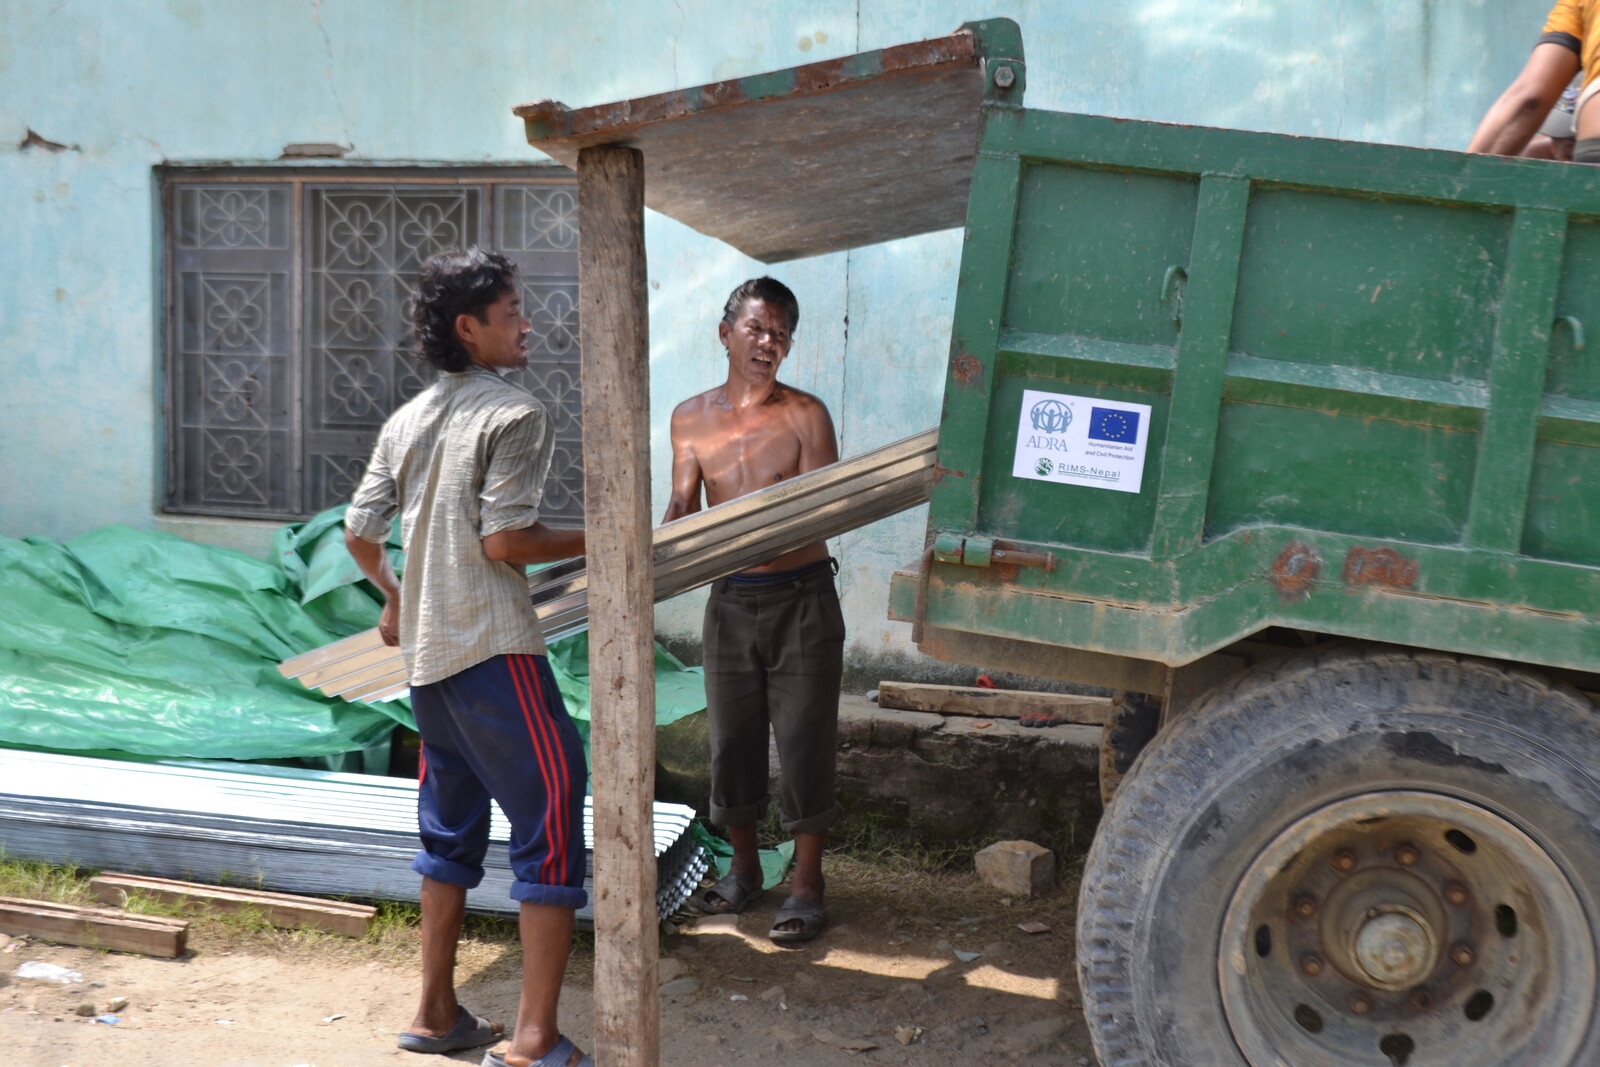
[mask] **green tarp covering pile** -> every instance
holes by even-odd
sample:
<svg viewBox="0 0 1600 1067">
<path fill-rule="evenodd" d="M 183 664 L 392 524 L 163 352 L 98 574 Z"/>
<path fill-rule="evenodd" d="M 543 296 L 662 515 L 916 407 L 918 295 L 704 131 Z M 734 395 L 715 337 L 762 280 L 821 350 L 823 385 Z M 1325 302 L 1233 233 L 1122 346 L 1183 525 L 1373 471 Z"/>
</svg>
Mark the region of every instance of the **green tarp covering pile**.
<svg viewBox="0 0 1600 1067">
<path fill-rule="evenodd" d="M 0 744 L 173 758 L 281 759 L 326 756 L 364 748 L 383 740 L 396 724 L 413 726 L 407 701 L 366 704 L 327 698 L 279 675 L 278 662 L 376 624 L 380 600 L 343 547 L 342 507 L 278 531 L 273 562 L 163 534 L 112 525 L 64 543 L 40 538 L 0 539 Z M 701 676 L 657 649 L 657 723 L 664 724 L 705 707 Z M 588 713 L 587 634 L 552 644 L 550 661 L 569 709 L 586 733 Z M 397 538 L 391 539 L 391 555 L 404 568 Z"/>
</svg>

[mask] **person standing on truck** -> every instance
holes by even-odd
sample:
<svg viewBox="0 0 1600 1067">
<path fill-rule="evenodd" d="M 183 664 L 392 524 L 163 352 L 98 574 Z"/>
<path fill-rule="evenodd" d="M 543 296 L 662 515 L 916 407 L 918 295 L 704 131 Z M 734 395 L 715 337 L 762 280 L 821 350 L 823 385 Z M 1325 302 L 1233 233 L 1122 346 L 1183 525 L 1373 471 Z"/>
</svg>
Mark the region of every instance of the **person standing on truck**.
<svg viewBox="0 0 1600 1067">
<path fill-rule="evenodd" d="M 1534 136 L 1519 155 L 1525 158 L 1548 159 L 1563 162 L 1572 162 L 1576 135 L 1574 122 L 1577 97 L 1582 87 L 1581 73 L 1573 79 L 1563 91 Z"/>
<path fill-rule="evenodd" d="M 1600 106 L 1590 106 L 1600 87 L 1600 0 L 1559 0 L 1549 13 L 1542 33 L 1521 73 L 1484 115 L 1467 148 L 1469 152 L 1512 156 L 1521 154 L 1550 115 L 1568 85 L 1581 70 L 1580 89 L 1573 109 L 1575 142 L 1571 158 L 1574 163 L 1600 163 Z"/>
<path fill-rule="evenodd" d="M 473 249 L 438 254 L 426 262 L 412 296 L 414 329 L 422 357 L 442 372 L 433 384 L 386 420 L 346 518 L 346 544 L 359 565 L 386 597 L 378 628 L 385 644 L 400 645 L 409 671 L 413 711 L 423 746 L 417 815 L 423 845 L 411 867 L 422 876 L 422 990 L 416 1017 L 396 1043 L 406 1051 L 443 1054 L 497 1042 L 504 1031 L 459 1005 L 453 970 L 468 890 L 482 881 L 493 797 L 510 821 L 511 898 L 519 900 L 523 969 L 517 1020 L 504 1057 L 486 1053 L 484 1064 L 592 1067 L 557 1028 L 557 1008 L 577 909 L 587 900 L 582 816 L 587 777 L 582 743 L 556 686 L 526 584 L 525 566 L 584 554 L 583 531 L 551 528 L 539 521 L 539 505 L 552 458 L 554 429 L 544 405 L 502 375 L 526 365 L 530 322 L 522 315 L 512 263 L 496 253 Z M 406 559 L 403 581 L 398 581 L 383 546 L 398 511 Z"/>
<path fill-rule="evenodd" d="M 833 578 L 838 568 L 821 541 L 714 583 L 704 616 L 703 645 L 712 753 L 710 818 L 726 828 L 734 853 L 729 874 L 692 900 L 700 911 L 713 914 L 742 912 L 763 890 L 756 829 L 769 804 L 768 737 L 775 734 L 780 765 L 780 826 L 795 837 L 795 868 L 790 895 L 777 912 L 768 937 L 783 945 L 813 940 L 826 924 L 822 856 L 826 835 L 842 811 L 835 798 L 835 756 L 844 626 Z M 679 404 L 671 417 L 672 491 L 665 522 L 700 511 L 702 487 L 709 507 L 836 462 L 837 448 L 831 416 L 821 399 L 778 381 L 779 368 L 789 353 L 800 310 L 792 292 L 780 282 L 764 276 L 744 282 L 728 297 L 717 333 L 729 359 L 726 382 Z"/>
</svg>

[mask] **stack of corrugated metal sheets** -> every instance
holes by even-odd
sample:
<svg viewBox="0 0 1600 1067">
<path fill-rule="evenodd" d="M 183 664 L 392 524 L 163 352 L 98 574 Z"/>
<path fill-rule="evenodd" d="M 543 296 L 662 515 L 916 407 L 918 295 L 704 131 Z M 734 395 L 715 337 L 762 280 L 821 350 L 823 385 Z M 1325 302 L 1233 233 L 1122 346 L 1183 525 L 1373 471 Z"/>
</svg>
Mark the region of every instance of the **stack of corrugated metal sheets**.
<svg viewBox="0 0 1600 1067">
<path fill-rule="evenodd" d="M 421 883 L 409 866 L 417 850 L 416 783 L 405 779 L 262 766 L 179 761 L 142 763 L 0 749 L 0 853 L 8 857 L 320 895 L 416 901 Z M 695 810 L 681 805 L 654 805 L 658 911 L 665 919 L 698 887 L 709 858 L 688 832 Z M 497 806 L 492 810 L 491 843 L 483 883 L 468 893 L 468 907 L 485 912 L 516 912 L 518 904 L 507 896 L 513 878 L 507 864 L 508 823 Z M 592 804 L 585 798 L 584 827 L 588 864 L 586 886 L 592 880 L 593 842 Z M 592 921 L 592 911 L 585 907 L 578 920 Z"/>
</svg>

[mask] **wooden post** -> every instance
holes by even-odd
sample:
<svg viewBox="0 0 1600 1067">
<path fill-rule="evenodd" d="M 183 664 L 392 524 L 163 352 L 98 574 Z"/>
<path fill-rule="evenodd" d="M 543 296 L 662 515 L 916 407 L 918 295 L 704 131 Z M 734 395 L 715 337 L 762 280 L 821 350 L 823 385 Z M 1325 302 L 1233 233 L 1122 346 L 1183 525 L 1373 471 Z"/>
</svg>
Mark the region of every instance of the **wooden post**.
<svg viewBox="0 0 1600 1067">
<path fill-rule="evenodd" d="M 647 283 L 643 227 L 644 164 L 639 151 L 614 145 L 583 149 L 578 157 L 584 473 L 588 560 L 589 648 L 595 849 L 594 902 L 596 940 L 594 994 L 596 1059 L 600 1067 L 655 1067 L 659 1059 L 657 883 L 653 823 L 654 764 L 653 601 Z"/>
</svg>

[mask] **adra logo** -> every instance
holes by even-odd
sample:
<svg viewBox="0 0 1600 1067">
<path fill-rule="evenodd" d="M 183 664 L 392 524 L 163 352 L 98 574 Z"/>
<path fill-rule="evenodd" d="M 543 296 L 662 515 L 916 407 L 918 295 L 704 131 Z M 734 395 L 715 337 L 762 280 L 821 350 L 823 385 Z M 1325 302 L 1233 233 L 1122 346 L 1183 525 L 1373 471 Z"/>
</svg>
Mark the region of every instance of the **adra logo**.
<svg viewBox="0 0 1600 1067">
<path fill-rule="evenodd" d="M 1030 411 L 1029 415 L 1032 427 L 1037 431 L 1052 434 L 1061 434 L 1072 424 L 1073 412 L 1067 404 L 1055 399 L 1045 399 L 1035 404 Z"/>
</svg>

